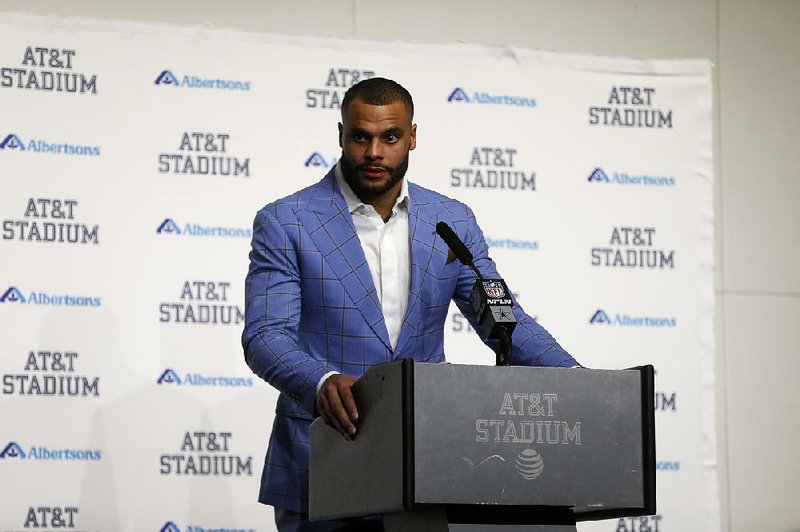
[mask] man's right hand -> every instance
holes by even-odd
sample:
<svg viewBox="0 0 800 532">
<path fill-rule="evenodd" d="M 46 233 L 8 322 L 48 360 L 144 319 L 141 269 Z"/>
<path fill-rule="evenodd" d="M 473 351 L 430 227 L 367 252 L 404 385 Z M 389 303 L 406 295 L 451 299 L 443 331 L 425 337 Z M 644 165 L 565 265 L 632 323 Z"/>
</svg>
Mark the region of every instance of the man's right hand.
<svg viewBox="0 0 800 532">
<path fill-rule="evenodd" d="M 327 378 L 321 387 L 316 400 L 316 407 L 324 421 L 339 432 L 348 441 L 357 434 L 355 424 L 358 420 L 358 414 L 351 389 L 357 379 L 353 376 L 341 374 L 335 374 Z"/>
</svg>

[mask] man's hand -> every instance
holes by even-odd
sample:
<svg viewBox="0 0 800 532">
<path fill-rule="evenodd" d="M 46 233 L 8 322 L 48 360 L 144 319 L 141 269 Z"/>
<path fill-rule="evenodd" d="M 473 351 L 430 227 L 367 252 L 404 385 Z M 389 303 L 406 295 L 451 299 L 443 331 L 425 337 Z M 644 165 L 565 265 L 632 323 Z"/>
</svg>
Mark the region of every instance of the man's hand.
<svg viewBox="0 0 800 532">
<path fill-rule="evenodd" d="M 358 414 L 351 390 L 357 379 L 353 376 L 341 374 L 335 374 L 327 378 L 320 389 L 316 401 L 316 407 L 324 421 L 339 432 L 348 441 L 352 439 L 356 432 L 355 424 L 358 420 Z"/>
</svg>

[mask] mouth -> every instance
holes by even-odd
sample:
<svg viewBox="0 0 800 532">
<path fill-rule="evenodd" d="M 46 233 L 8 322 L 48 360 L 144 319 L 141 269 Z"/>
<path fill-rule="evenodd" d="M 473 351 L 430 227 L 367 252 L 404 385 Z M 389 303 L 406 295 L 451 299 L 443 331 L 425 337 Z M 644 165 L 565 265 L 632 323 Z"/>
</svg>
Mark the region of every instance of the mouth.
<svg viewBox="0 0 800 532">
<path fill-rule="evenodd" d="M 364 166 L 359 169 L 360 173 L 364 176 L 370 178 L 378 178 L 384 176 L 388 174 L 388 170 L 381 166 Z"/>
</svg>

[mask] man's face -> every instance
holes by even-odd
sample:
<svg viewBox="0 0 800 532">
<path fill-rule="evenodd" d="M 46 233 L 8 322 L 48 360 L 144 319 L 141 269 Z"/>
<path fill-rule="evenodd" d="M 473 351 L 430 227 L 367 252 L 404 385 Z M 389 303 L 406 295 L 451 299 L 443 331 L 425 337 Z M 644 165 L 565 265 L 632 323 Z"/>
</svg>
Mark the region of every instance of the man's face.
<svg viewBox="0 0 800 532">
<path fill-rule="evenodd" d="M 416 125 L 412 125 L 410 114 L 401 100 L 388 105 L 370 105 L 357 98 L 347 108 L 339 125 L 339 142 L 342 149 L 342 169 L 345 180 L 357 196 L 364 201 L 385 195 L 395 195 L 399 193 L 401 181 L 407 171 L 409 151 L 415 149 L 416 137 Z"/>
</svg>

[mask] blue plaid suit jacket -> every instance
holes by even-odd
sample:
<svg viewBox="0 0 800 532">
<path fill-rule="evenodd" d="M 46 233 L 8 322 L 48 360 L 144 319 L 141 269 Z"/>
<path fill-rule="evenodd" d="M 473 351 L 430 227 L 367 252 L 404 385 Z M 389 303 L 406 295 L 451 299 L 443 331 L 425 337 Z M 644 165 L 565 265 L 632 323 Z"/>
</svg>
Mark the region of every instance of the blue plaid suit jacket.
<svg viewBox="0 0 800 532">
<path fill-rule="evenodd" d="M 374 365 L 404 357 L 421 362 L 444 362 L 443 332 L 450 301 L 454 299 L 464 315 L 475 325 L 468 301 L 475 280 L 474 273 L 456 261 L 447 264 L 448 248 L 435 232 L 437 221 L 447 222 L 473 252 L 476 266 L 486 278 L 498 277 L 494 262 L 489 258 L 487 244 L 471 210 L 465 204 L 410 183 L 409 232 L 411 243 L 411 274 L 409 299 L 396 348 L 391 348 L 379 299 L 350 213 L 332 170 L 318 183 L 264 207 L 256 214 L 246 286 L 246 322 L 242 340 L 246 360 L 253 372 L 281 391 L 262 478 L 259 502 L 294 511 L 307 512 L 309 426 L 315 415 L 316 385 L 327 372 L 335 370 L 358 377 Z M 547 332 L 516 305 L 515 312 L 519 322 L 512 336 L 511 365 L 574 366 L 578 364 Z"/>
</svg>

